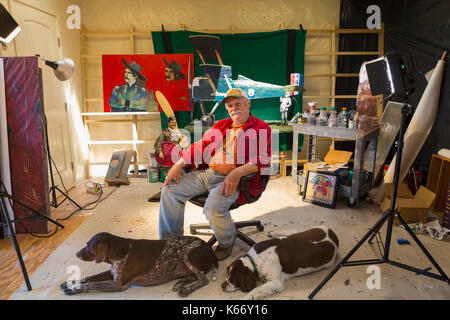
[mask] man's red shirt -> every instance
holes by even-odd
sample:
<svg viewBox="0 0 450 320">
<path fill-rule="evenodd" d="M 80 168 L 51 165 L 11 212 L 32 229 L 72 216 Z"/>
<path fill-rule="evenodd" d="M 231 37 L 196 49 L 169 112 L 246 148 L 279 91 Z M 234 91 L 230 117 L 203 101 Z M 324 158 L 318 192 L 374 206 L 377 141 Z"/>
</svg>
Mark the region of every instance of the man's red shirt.
<svg viewBox="0 0 450 320">
<path fill-rule="evenodd" d="M 261 179 L 261 169 L 269 167 L 271 158 L 271 130 L 268 124 L 250 114 L 248 121 L 238 135 L 237 142 L 237 167 L 245 164 L 252 163 L 258 166 L 258 171 L 256 175 L 249 180 L 248 185 L 250 194 L 255 197 L 260 195 L 263 191 L 263 187 Z M 227 130 L 232 130 L 232 119 L 228 118 L 219 121 L 210 129 L 206 132 L 200 140 L 194 143 L 187 149 L 182 152 L 182 157 L 188 166 L 195 168 L 202 169 L 207 167 L 212 156 L 222 145 L 225 140 Z M 246 202 L 242 189 L 242 183 L 239 184 L 240 192 L 238 201 L 241 205 Z"/>
</svg>

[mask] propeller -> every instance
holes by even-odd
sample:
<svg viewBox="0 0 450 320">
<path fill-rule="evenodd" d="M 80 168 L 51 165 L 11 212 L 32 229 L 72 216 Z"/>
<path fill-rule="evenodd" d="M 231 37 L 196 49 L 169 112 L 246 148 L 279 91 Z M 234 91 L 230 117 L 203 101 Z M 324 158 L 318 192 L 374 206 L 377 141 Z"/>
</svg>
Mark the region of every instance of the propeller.
<svg viewBox="0 0 450 320">
<path fill-rule="evenodd" d="M 160 91 L 156 91 L 155 93 L 157 101 L 158 101 L 163 111 L 169 119 L 170 116 L 171 117 L 175 118 L 174 112 L 166 98 Z M 176 124 L 176 128 L 174 129 L 180 140 L 178 143 L 182 148 L 186 148 L 189 146 L 189 142 L 187 138 L 181 134 L 181 133 L 178 128 L 178 124 Z"/>
</svg>

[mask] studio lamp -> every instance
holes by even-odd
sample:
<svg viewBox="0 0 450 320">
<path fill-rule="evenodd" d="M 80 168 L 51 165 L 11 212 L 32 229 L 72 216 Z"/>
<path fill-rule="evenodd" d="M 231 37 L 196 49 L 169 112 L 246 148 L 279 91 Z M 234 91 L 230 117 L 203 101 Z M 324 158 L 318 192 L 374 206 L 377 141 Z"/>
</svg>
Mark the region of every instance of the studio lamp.
<svg viewBox="0 0 450 320">
<path fill-rule="evenodd" d="M 372 60 L 366 64 L 366 68 L 370 86 L 371 92 L 373 96 L 381 94 L 387 96 L 386 99 L 393 98 L 404 98 L 411 94 L 414 90 L 414 79 L 413 74 L 416 69 L 415 60 L 411 55 L 395 53 L 389 53 L 382 57 Z"/>
<path fill-rule="evenodd" d="M 1 3 L 0 6 L 0 42 L 6 43 L 6 44 L 10 42 L 21 30 L 20 26 L 18 24 Z"/>
<path fill-rule="evenodd" d="M 63 58 L 63 59 L 56 61 L 51 61 L 43 59 L 44 60 L 46 65 L 54 69 L 54 73 L 58 80 L 62 81 L 66 81 L 67 80 L 71 77 L 74 72 L 74 63 L 72 59 L 68 58 Z"/>
</svg>

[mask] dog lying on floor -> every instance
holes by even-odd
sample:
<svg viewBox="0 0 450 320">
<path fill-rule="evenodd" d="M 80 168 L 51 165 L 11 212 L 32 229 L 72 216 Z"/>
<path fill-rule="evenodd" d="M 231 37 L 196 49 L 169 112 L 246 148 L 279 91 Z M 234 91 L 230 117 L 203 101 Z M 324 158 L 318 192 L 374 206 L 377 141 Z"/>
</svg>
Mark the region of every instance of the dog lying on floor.
<svg viewBox="0 0 450 320">
<path fill-rule="evenodd" d="M 227 278 L 222 284 L 222 289 L 227 292 L 232 292 L 240 289 L 244 292 L 249 292 L 243 299 L 261 299 L 267 297 L 284 290 L 284 281 L 291 278 L 313 272 L 333 265 L 337 254 L 339 242 L 335 233 L 330 228 L 318 226 L 302 232 L 293 234 L 286 237 L 269 239 L 255 244 L 246 255 L 235 260 L 227 269 Z M 265 282 L 257 287 L 258 280 Z"/>
<path fill-rule="evenodd" d="M 191 236 L 184 236 L 160 240 L 137 240 L 123 238 L 104 232 L 96 235 L 90 239 L 86 246 L 76 253 L 77 258 L 86 261 L 105 262 L 111 264 L 111 270 L 73 282 L 65 282 L 60 286 L 67 295 L 89 292 L 114 292 L 126 290 L 130 285 L 149 286 L 158 285 L 176 279 L 181 279 L 172 287 L 180 296 L 185 297 L 199 288 L 210 283 L 204 274 L 213 269 L 213 280 L 216 280 L 218 261 L 212 249 L 201 239 Z"/>
</svg>

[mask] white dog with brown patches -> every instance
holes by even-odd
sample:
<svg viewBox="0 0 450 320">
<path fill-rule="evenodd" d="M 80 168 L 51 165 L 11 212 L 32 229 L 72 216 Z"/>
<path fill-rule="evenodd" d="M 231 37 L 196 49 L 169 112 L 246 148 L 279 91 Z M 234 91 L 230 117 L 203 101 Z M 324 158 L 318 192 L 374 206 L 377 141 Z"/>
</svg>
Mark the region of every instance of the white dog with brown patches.
<svg viewBox="0 0 450 320">
<path fill-rule="evenodd" d="M 258 243 L 253 246 L 246 255 L 235 260 L 227 269 L 228 278 L 222 283 L 223 290 L 227 292 L 232 292 L 240 289 L 244 292 L 249 292 L 243 299 L 261 299 L 267 297 L 284 290 L 284 281 L 294 277 L 299 276 L 332 266 L 337 255 L 339 243 L 337 236 L 332 230 L 326 227 L 318 226 L 299 233 L 292 234 L 286 237 L 269 239 Z M 257 286 L 258 281 L 265 282 L 261 285 Z"/>
</svg>

